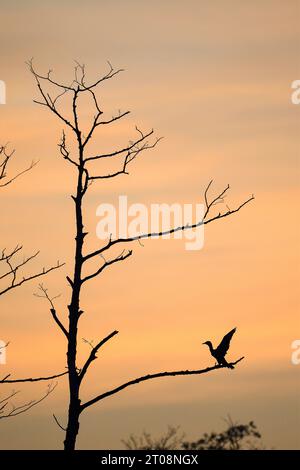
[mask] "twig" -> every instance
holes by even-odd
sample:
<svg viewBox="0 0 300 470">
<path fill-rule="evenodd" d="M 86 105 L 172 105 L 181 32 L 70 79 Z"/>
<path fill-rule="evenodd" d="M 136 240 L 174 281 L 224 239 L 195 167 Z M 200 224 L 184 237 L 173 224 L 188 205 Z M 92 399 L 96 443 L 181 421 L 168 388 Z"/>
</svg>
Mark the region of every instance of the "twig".
<svg viewBox="0 0 300 470">
<path fill-rule="evenodd" d="M 96 345 L 93 347 L 90 342 L 89 344 L 91 345 L 92 349 L 92 350 L 79 375 L 79 381 L 81 382 L 87 371 L 92 361 L 96 359 L 97 357 L 96 355 L 99 349 L 107 342 L 113 337 L 119 333 L 115 330 L 103 339 Z"/>
<path fill-rule="evenodd" d="M 11 374 L 8 375 L 2 379 L 0 379 L 0 383 L 17 383 L 32 382 L 47 381 L 64 376 L 64 375 L 68 374 L 68 371 L 58 374 L 52 375 L 53 376 L 41 377 L 20 379 L 8 379 L 8 376 L 9 378 Z"/>
<path fill-rule="evenodd" d="M 66 430 L 66 428 L 61 425 L 55 415 L 54 413 L 53 416 L 53 417 L 57 425 L 65 432 Z"/>
</svg>

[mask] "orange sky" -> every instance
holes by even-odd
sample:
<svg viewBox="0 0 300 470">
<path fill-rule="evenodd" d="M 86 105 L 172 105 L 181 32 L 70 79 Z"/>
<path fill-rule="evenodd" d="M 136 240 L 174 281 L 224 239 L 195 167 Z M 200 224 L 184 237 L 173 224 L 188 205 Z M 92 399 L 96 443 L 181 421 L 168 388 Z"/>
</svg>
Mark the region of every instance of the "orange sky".
<svg viewBox="0 0 300 470">
<path fill-rule="evenodd" d="M 299 367 L 291 364 L 291 342 L 299 338 L 298 249 L 299 106 L 293 105 L 290 98 L 292 81 L 299 78 L 299 1 L 188 1 L 140 2 L 134 0 L 41 2 L 12 0 L 1 3 L 1 60 L 0 77 L 7 85 L 7 104 L 0 107 L 1 142 L 10 141 L 17 150 L 15 168 L 22 168 L 33 159 L 40 159 L 38 166 L 13 185 L 1 191 L 1 247 L 10 247 L 21 241 L 27 254 L 40 248 L 40 258 L 31 269 L 61 260 L 66 262 L 66 267 L 43 280 L 53 294 L 62 293 L 56 304 L 65 319 L 69 292 L 64 276 L 72 271 L 73 227 L 72 201 L 69 196 L 73 186 L 72 169 L 59 157 L 57 145 L 62 126 L 48 111 L 31 103 L 37 92 L 24 61 L 33 56 L 41 71 L 51 67 L 62 81 L 70 81 L 74 59 L 86 63 L 91 79 L 106 70 L 106 60 L 127 70 L 104 86 L 99 96 L 108 117 L 119 109 L 133 111 L 128 119 L 99 132 L 89 148 L 91 152 L 121 147 L 133 136 L 135 123 L 144 129 L 153 128 L 166 138 L 157 147 L 134 162 L 128 175 L 93 185 L 85 205 L 90 246 L 97 246 L 95 211 L 100 202 L 117 202 L 118 194 L 127 194 L 130 202 L 201 203 L 206 183 L 213 177 L 217 189 L 232 185 L 227 203 L 232 206 L 254 193 L 257 199 L 240 213 L 205 228 L 205 248 L 199 252 L 185 251 L 183 241 L 152 240 L 133 245 L 134 256 L 121 264 L 113 266 L 89 286 L 81 299 L 85 315 L 82 320 L 80 337 L 97 340 L 117 328 L 121 333 L 108 344 L 90 372 L 83 393 L 86 398 L 136 376 L 155 371 L 204 367 L 212 363 L 207 350 L 201 343 L 209 338 L 215 343 L 233 326 L 239 327 L 229 355 L 233 359 L 245 354 L 246 358 L 234 372 L 224 370 L 200 377 L 165 379 L 136 386 L 97 405 L 83 415 L 79 448 L 118 448 L 123 437 L 145 430 L 161 434 L 168 424 L 180 424 L 188 436 L 195 438 L 204 431 L 223 429 L 223 418 L 228 414 L 242 422 L 254 420 L 263 434 L 266 445 L 281 448 L 299 448 Z M 31 295 L 37 288 L 33 283 L 1 298 L 1 339 L 10 341 L 7 366 L 0 365 L 1 376 L 9 372 L 16 376 L 47 374 L 64 368 L 65 348 L 63 337 L 50 319 L 47 304 Z M 11 420 L 1 420 L 0 448 L 61 448 L 62 435 L 51 418 L 54 411 L 63 423 L 65 419 L 66 382 L 62 380 L 53 395 L 30 413 Z M 45 388 L 31 385 L 22 388 L 22 399 L 39 396 Z M 89 107 L 82 108 L 83 123 L 87 123 Z M 88 353 L 87 345 L 81 344 L 80 357 Z"/>
</svg>

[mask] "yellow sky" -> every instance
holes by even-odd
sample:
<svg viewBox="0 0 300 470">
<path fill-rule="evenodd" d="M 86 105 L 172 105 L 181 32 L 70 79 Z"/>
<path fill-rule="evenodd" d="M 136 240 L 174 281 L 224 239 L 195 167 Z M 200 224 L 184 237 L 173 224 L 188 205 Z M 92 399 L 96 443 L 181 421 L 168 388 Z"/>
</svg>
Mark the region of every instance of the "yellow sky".
<svg viewBox="0 0 300 470">
<path fill-rule="evenodd" d="M 231 184 L 228 202 L 232 206 L 254 193 L 257 199 L 240 213 L 205 228 L 205 248 L 199 252 L 185 251 L 183 241 L 152 240 L 133 245 L 134 256 L 109 270 L 89 286 L 82 299 L 84 312 L 80 336 L 96 340 L 116 328 L 121 332 L 106 347 L 90 373 L 83 394 L 87 397 L 141 374 L 163 370 L 198 368 L 212 363 L 207 350 L 201 343 L 210 338 L 215 344 L 231 327 L 238 326 L 229 357 L 247 356 L 234 372 L 225 370 L 201 377 L 169 379 L 140 385 L 95 406 L 82 419 L 80 448 L 118 448 L 122 438 L 145 429 L 159 434 L 170 424 L 180 424 L 188 436 L 196 437 L 204 431 L 223 428 L 222 418 L 228 414 L 241 421 L 254 420 L 262 431 L 266 445 L 286 448 L 299 447 L 299 367 L 291 365 L 291 342 L 299 338 L 298 249 L 299 108 L 290 99 L 292 81 L 299 78 L 299 3 L 295 1 L 185 1 L 143 2 L 131 1 L 13 1 L 1 3 L 1 60 L 0 77 L 7 85 L 7 104 L 0 107 L 1 142 L 10 141 L 17 150 L 15 168 L 22 168 L 33 159 L 40 159 L 38 166 L 13 185 L 1 191 L 1 247 L 23 242 L 26 254 L 40 248 L 40 258 L 31 268 L 65 260 L 66 267 L 43 280 L 53 294 L 62 293 L 56 304 L 65 319 L 69 292 L 64 276 L 72 271 L 73 227 L 72 201 L 69 196 L 73 186 L 72 169 L 59 157 L 57 145 L 62 126 L 46 110 L 31 103 L 37 92 L 24 62 L 33 56 L 37 66 L 43 70 L 52 67 L 62 81 L 70 81 L 74 59 L 85 62 L 92 78 L 104 72 L 107 60 L 127 70 L 101 89 L 101 100 L 108 116 L 119 109 L 133 111 L 128 120 L 100 131 L 90 147 L 91 152 L 121 147 L 133 136 L 135 123 L 145 130 L 152 127 L 165 138 L 153 151 L 146 153 L 131 166 L 130 175 L 93 185 L 86 203 L 86 224 L 90 233 L 88 242 L 91 247 L 99 243 L 96 237 L 96 208 L 102 202 L 117 202 L 118 194 L 127 194 L 130 202 L 201 203 L 206 183 L 214 177 L 216 190 Z M 65 347 L 62 335 L 51 321 L 47 305 L 31 295 L 37 289 L 34 283 L 1 298 L 1 339 L 10 340 L 7 366 L 0 366 L 1 375 L 11 372 L 16 376 L 47 374 L 64 368 Z M 62 380 L 54 394 L 31 413 L 0 424 L 0 448 L 61 448 L 62 434 L 51 419 L 54 411 L 64 423 L 66 384 Z M 24 398 L 40 395 L 44 387 L 25 386 L 21 391 Z M 87 122 L 89 108 L 83 106 L 83 123 Z M 89 351 L 83 343 L 80 353 L 82 359 Z"/>
</svg>

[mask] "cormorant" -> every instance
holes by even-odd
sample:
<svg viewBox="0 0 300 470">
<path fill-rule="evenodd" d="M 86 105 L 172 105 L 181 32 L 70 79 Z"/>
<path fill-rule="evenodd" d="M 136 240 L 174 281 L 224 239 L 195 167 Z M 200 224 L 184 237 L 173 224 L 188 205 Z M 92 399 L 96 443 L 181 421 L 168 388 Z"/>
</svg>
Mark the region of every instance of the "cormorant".
<svg viewBox="0 0 300 470">
<path fill-rule="evenodd" d="M 225 366 L 229 368 L 234 369 L 234 366 L 226 361 L 225 356 L 229 348 L 230 342 L 232 337 L 236 330 L 236 328 L 235 328 L 225 335 L 220 343 L 216 349 L 214 349 L 212 344 L 211 341 L 207 341 L 202 344 L 206 344 L 209 348 L 211 354 L 217 361 L 219 365 Z"/>
</svg>

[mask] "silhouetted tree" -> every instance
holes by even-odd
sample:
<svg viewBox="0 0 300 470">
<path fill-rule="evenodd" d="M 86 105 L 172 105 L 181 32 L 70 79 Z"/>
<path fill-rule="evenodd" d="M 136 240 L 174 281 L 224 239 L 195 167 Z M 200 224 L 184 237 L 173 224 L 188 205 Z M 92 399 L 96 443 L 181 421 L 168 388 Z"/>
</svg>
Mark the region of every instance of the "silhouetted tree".
<svg viewBox="0 0 300 470">
<path fill-rule="evenodd" d="M 128 439 L 122 441 L 126 448 L 130 450 L 218 450 L 261 450 L 262 446 L 260 442 L 261 436 L 253 420 L 246 424 L 233 423 L 230 417 L 227 421 L 227 428 L 223 431 L 218 433 L 214 432 L 209 433 L 204 433 L 202 437 L 195 441 L 185 441 L 185 434 L 180 431 L 180 427 L 169 426 L 167 432 L 163 435 L 157 438 L 153 438 L 150 433 L 145 432 L 140 436 L 131 435 Z"/>
<path fill-rule="evenodd" d="M 23 248 L 22 245 L 16 245 L 13 249 L 9 250 L 5 249 L 0 250 L 0 297 L 12 290 L 17 288 L 30 281 L 44 276 L 54 270 L 60 268 L 63 264 L 57 262 L 57 265 L 47 268 L 43 268 L 39 271 L 32 274 L 25 274 L 24 271 L 28 264 L 39 255 L 39 250 L 31 255 L 21 257 Z M 49 384 L 45 393 L 41 398 L 17 405 L 14 404 L 12 400 L 20 392 L 13 390 L 3 398 L 0 398 L 0 419 L 13 417 L 25 412 L 45 399 L 55 388 L 57 384 Z M 38 163 L 33 161 L 28 167 L 21 171 L 11 175 L 9 171 L 10 164 L 15 154 L 15 150 L 9 151 L 7 144 L 0 147 L 0 188 L 5 188 L 19 177 L 33 168 Z M 0 380 L 1 384 L 10 384 L 50 380 L 66 374 L 66 372 L 60 374 L 56 374 L 49 378 L 45 377 L 21 379 L 12 379 L 9 374 Z M 0 355 L 4 354 L 6 348 L 8 344 L 0 346 Z"/>
<path fill-rule="evenodd" d="M 199 440 L 192 442 L 188 442 L 186 441 L 182 443 L 182 448 L 186 450 L 248 450 L 261 449 L 261 446 L 258 441 L 261 437 L 254 422 L 252 420 L 247 424 L 234 423 L 230 418 L 227 421 L 228 427 L 222 432 L 218 433 L 212 432 L 209 434 L 205 433 Z"/>
<path fill-rule="evenodd" d="M 102 246 L 95 250 L 87 251 L 85 244 L 88 233 L 84 226 L 84 213 L 83 204 L 88 192 L 90 183 L 113 178 L 128 174 L 129 165 L 143 152 L 154 148 L 160 139 L 154 137 L 153 129 L 145 132 L 136 127 L 137 135 L 127 144 L 108 153 L 98 153 L 91 155 L 88 151 L 88 146 L 96 130 L 117 122 L 129 114 L 129 110 L 108 118 L 103 118 L 104 113 L 97 97 L 97 88 L 121 72 L 121 70 L 114 70 L 110 63 L 108 72 L 90 84 L 86 80 L 86 71 L 84 65 L 76 64 L 74 76 L 70 84 L 61 83 L 53 78 L 51 70 L 44 75 L 35 70 L 32 60 L 27 63 L 35 79 L 40 96 L 35 102 L 45 108 L 60 120 L 73 137 L 77 150 L 72 153 L 66 142 L 65 129 L 58 147 L 62 156 L 71 166 L 76 173 L 76 183 L 72 197 L 74 204 L 74 214 L 76 227 L 73 274 L 66 278 L 72 293 L 68 305 L 68 326 L 63 325 L 58 316 L 53 302 L 50 306 L 52 315 L 67 341 L 67 363 L 69 379 L 69 399 L 68 420 L 64 445 L 66 450 L 74 450 L 79 429 L 79 418 L 81 413 L 94 404 L 132 385 L 148 380 L 160 377 L 197 374 L 202 374 L 224 367 L 221 365 L 199 370 L 172 371 L 146 375 L 130 381 L 81 403 L 80 389 L 88 369 L 96 358 L 99 351 L 106 343 L 119 333 L 115 330 L 92 346 L 90 353 L 83 365 L 79 366 L 77 359 L 78 331 L 80 319 L 84 312 L 80 301 L 82 292 L 87 284 L 105 271 L 108 267 L 125 260 L 132 255 L 132 250 L 123 250 L 116 256 L 108 256 L 112 249 L 142 239 L 198 227 L 229 216 L 237 212 L 253 199 L 253 195 L 234 209 L 227 208 L 224 212 L 213 213 L 214 206 L 222 201 L 228 191 L 229 185 L 220 193 L 210 199 L 207 194 L 212 182 L 206 187 L 205 196 L 206 210 L 203 218 L 193 224 L 170 228 L 166 231 L 157 233 L 145 233 L 133 237 L 110 239 Z M 94 114 L 89 129 L 84 133 L 80 118 L 79 99 L 85 96 L 93 101 Z M 95 163 L 112 160 L 117 159 L 120 165 L 118 170 L 102 174 L 94 173 Z M 67 95 L 70 99 L 63 108 L 60 101 Z M 69 102 L 71 107 L 66 110 Z M 98 266 L 93 269 L 95 262 Z"/>
</svg>

